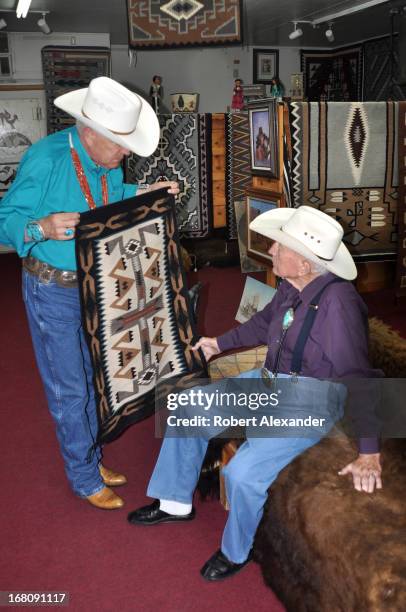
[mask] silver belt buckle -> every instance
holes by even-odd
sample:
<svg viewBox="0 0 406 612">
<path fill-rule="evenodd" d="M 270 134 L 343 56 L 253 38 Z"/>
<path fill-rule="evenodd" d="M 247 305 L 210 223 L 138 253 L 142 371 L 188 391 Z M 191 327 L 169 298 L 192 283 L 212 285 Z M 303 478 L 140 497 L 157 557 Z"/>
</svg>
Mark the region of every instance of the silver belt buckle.
<svg viewBox="0 0 406 612">
<path fill-rule="evenodd" d="M 269 372 L 267 368 L 263 367 L 261 369 L 261 377 L 263 381 L 263 382 L 268 388 L 272 388 L 274 386 L 276 377 L 274 374 Z"/>
<path fill-rule="evenodd" d="M 75 272 L 71 271 L 67 271 L 63 270 L 65 271 L 60 271 L 59 275 L 59 281 L 62 286 L 67 287 L 72 287 L 76 286 L 77 282 L 77 275 Z"/>
<path fill-rule="evenodd" d="M 40 264 L 38 275 L 40 282 L 44 284 L 48 284 L 51 283 L 53 276 L 54 270 L 50 269 L 50 267 L 46 264 Z"/>
</svg>

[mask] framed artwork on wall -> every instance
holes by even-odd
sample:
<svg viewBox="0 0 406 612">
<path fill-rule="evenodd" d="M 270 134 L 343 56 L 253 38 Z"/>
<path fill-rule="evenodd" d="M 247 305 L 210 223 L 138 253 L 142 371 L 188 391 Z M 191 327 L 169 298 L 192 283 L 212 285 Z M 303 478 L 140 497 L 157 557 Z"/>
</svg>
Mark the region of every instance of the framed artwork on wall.
<svg viewBox="0 0 406 612">
<path fill-rule="evenodd" d="M 279 70 L 279 51 L 275 49 L 259 49 L 253 48 L 253 82 L 256 83 L 270 84 L 273 78 L 278 76 Z"/>
<path fill-rule="evenodd" d="M 260 214 L 281 206 L 281 194 L 249 189 L 251 190 L 247 190 L 246 201 L 247 210 L 246 214 L 247 222 L 247 252 L 249 256 L 268 264 L 272 265 L 272 260 L 268 252 L 272 241 L 268 238 L 249 229 L 250 223 Z"/>
<path fill-rule="evenodd" d="M 250 138 L 250 150 L 251 172 L 254 175 L 262 176 L 270 178 L 279 178 L 278 139 L 277 101 L 273 99 L 264 99 L 250 103 L 248 107 L 249 116 Z"/>
</svg>

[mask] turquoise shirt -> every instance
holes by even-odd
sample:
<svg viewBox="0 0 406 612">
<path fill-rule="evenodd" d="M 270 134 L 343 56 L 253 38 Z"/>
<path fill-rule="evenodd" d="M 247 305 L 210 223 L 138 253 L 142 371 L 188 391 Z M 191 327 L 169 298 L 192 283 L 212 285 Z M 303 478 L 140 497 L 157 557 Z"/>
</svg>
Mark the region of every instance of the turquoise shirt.
<svg viewBox="0 0 406 612">
<path fill-rule="evenodd" d="M 86 175 L 93 198 L 97 206 L 103 206 L 101 177 L 105 174 L 107 178 L 109 204 L 135 196 L 138 186 L 123 183 L 123 172 L 121 167 L 109 170 L 96 165 L 91 159 L 82 145 L 76 126 L 53 134 L 37 142 L 28 149 L 20 162 L 17 175 L 10 189 L 0 202 L 0 242 L 15 248 L 21 258 L 29 254 L 59 269 L 76 270 L 75 239 L 66 241 L 50 240 L 37 243 L 24 241 L 25 226 L 29 221 L 38 220 L 52 213 L 63 212 L 82 212 L 90 210 L 80 187 L 72 161 L 69 142 L 69 133 L 72 134 L 74 148 L 78 153 Z"/>
</svg>

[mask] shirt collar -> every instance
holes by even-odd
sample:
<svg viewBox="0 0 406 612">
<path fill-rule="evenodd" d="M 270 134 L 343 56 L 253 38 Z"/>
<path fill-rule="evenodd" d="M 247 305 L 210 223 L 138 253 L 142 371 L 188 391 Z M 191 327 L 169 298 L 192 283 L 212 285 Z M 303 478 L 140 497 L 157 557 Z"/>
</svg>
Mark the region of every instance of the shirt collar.
<svg viewBox="0 0 406 612">
<path fill-rule="evenodd" d="M 85 172 L 87 171 L 95 173 L 101 176 L 109 171 L 108 170 L 98 165 L 92 160 L 81 142 L 79 134 L 77 128 L 75 127 L 72 132 L 73 143 L 74 147 L 78 154 Z"/>
<path fill-rule="evenodd" d="M 307 285 L 301 292 L 292 285 L 286 280 L 284 281 L 286 287 L 285 291 L 287 301 L 291 301 L 293 304 L 299 297 L 302 305 L 308 306 L 316 295 L 322 289 L 332 280 L 337 277 L 331 273 L 325 274 L 317 277 Z"/>
</svg>

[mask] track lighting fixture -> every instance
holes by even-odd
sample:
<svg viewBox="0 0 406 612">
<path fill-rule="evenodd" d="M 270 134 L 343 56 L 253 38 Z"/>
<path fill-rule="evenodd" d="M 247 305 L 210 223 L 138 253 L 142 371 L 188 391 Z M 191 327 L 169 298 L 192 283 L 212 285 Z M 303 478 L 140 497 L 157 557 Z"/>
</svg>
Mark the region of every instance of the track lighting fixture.
<svg viewBox="0 0 406 612">
<path fill-rule="evenodd" d="M 45 34 L 49 34 L 51 33 L 51 29 L 47 23 L 46 20 L 46 12 L 44 12 L 43 11 L 42 16 L 37 22 L 37 24 L 41 31 Z"/>
<path fill-rule="evenodd" d="M 298 22 L 294 21 L 293 23 L 294 25 L 294 29 L 289 35 L 289 39 L 293 40 L 302 36 L 303 35 L 303 31 L 302 29 L 297 27 Z"/>
<path fill-rule="evenodd" d="M 328 29 L 325 31 L 325 35 L 329 43 L 334 42 L 335 39 L 334 34 L 332 28 L 332 23 L 331 21 L 328 25 Z"/>
<path fill-rule="evenodd" d="M 37 24 L 41 31 L 45 34 L 50 34 L 52 31 L 46 20 L 46 16 L 51 12 L 48 10 L 29 10 L 29 16 L 33 14 L 40 14 L 43 16 L 38 19 Z M 28 10 L 31 0 L 20 0 L 17 7 L 17 17 L 21 17 L 25 18 L 27 13 L 23 11 Z M 7 23 L 2 17 L 0 20 L 0 30 L 6 27 Z M 0 9 L 0 13 L 9 13 L 15 11 L 12 9 Z"/>
</svg>

